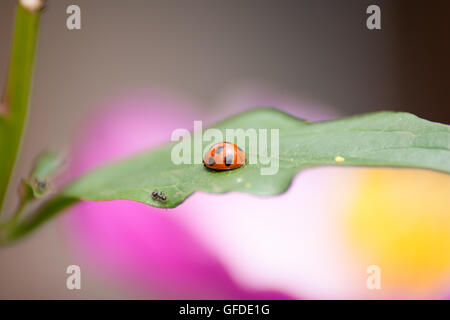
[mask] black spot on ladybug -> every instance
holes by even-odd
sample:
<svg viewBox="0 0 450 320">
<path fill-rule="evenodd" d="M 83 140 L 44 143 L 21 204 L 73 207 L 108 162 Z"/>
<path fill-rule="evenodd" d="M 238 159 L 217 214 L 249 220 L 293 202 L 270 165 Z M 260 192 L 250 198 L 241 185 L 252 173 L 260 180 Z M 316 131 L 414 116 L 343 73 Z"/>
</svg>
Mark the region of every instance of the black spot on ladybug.
<svg viewBox="0 0 450 320">
<path fill-rule="evenodd" d="M 221 146 L 222 147 L 218 147 L 216 150 L 216 154 L 218 154 L 222 152 L 223 151 L 223 147 Z"/>
<path fill-rule="evenodd" d="M 226 166 L 230 166 L 233 162 L 233 154 L 228 154 L 225 158 L 225 164 Z"/>
<path fill-rule="evenodd" d="M 210 165 L 214 165 L 215 161 L 214 162 L 214 158 L 210 157 L 208 160 L 208 164 Z"/>
</svg>

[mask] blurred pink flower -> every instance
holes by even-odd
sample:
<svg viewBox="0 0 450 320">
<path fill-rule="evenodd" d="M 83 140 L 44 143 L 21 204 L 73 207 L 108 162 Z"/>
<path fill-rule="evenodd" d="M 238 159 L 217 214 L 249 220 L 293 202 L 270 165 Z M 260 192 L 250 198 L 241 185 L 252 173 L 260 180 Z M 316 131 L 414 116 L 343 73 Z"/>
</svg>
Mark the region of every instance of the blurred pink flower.
<svg viewBox="0 0 450 320">
<path fill-rule="evenodd" d="M 218 257 L 176 219 L 182 212 L 174 215 L 166 210 L 154 208 L 130 201 L 112 201 L 110 202 L 83 202 L 76 206 L 69 217 L 70 227 L 77 243 L 83 254 L 87 254 L 92 264 L 100 265 L 103 271 L 107 271 L 123 282 L 131 283 L 149 291 L 159 298 L 273 299 L 289 298 L 285 294 L 268 290 L 254 290 L 241 286 L 233 280 Z M 79 137 L 78 144 L 73 152 L 72 173 L 76 176 L 98 165 L 133 152 L 154 146 L 167 140 L 173 130 L 180 127 L 191 128 L 194 119 L 201 119 L 197 109 L 188 104 L 183 100 L 156 94 L 116 100 L 90 118 Z"/>
<path fill-rule="evenodd" d="M 303 289 L 312 297 L 319 296 L 325 287 L 333 288 L 332 278 L 322 288 L 315 286 L 314 281 L 329 262 L 323 255 L 315 254 L 311 251 L 325 245 L 333 237 L 332 222 L 325 223 L 328 235 L 308 233 L 309 226 L 330 217 L 321 214 L 343 199 L 335 197 L 324 203 L 320 200 L 333 189 L 334 182 L 346 177 L 335 169 L 322 170 L 303 173 L 301 185 L 296 178 L 289 192 L 279 197 L 263 198 L 242 194 L 216 195 L 197 193 L 176 209 L 164 210 L 129 201 L 83 202 L 75 207 L 68 219 L 76 247 L 91 265 L 95 265 L 103 273 L 107 272 L 120 283 L 140 288 L 146 295 L 157 298 L 208 299 L 278 299 L 301 298 Z M 336 115 L 322 107 L 309 107 L 294 99 L 281 96 L 266 89 L 255 88 L 234 93 L 219 103 L 220 115 L 205 115 L 185 98 L 176 98 L 172 95 L 153 94 L 137 95 L 116 99 L 89 117 L 73 151 L 72 174 L 78 175 L 100 164 L 169 140 L 172 131 L 179 127 L 191 129 L 194 120 L 217 121 L 227 115 L 253 107 L 275 105 L 280 109 L 310 120 L 322 120 Z M 207 212 L 208 202 L 214 202 L 215 212 Z M 313 247 L 304 241 L 314 241 Z M 321 182 L 328 178 L 326 186 Z"/>
<path fill-rule="evenodd" d="M 435 173 L 400 170 L 325 167 L 305 170 L 295 178 L 287 192 L 275 197 L 258 197 L 242 193 L 216 194 L 196 193 L 175 209 L 163 210 L 128 201 L 84 202 L 74 208 L 66 221 L 70 224 L 69 233 L 85 264 L 89 264 L 114 282 L 124 285 L 147 298 L 220 299 L 362 298 L 441 297 L 439 288 L 448 282 L 438 282 L 438 289 L 431 280 L 443 278 L 447 273 L 428 272 L 437 266 L 445 271 L 445 256 L 437 252 L 446 252 L 448 241 L 446 203 L 441 203 L 448 181 Z M 266 87 L 241 85 L 218 100 L 214 107 L 199 109 L 185 99 L 159 93 L 135 94 L 113 100 L 88 118 L 73 151 L 72 175 L 78 175 L 98 165 L 169 140 L 172 130 L 182 127 L 190 130 L 194 120 L 203 120 L 206 126 L 227 116 L 257 106 L 273 106 L 299 117 L 314 121 L 332 119 L 337 115 L 330 109 L 301 101 Z M 383 290 L 368 290 L 366 267 L 372 264 L 383 266 Z M 420 283 L 415 278 L 425 280 L 425 294 L 419 295 Z M 420 189 L 423 184 L 428 191 L 427 196 Z M 405 253 L 403 243 L 412 244 Z M 437 211 L 430 215 L 431 206 Z"/>
</svg>

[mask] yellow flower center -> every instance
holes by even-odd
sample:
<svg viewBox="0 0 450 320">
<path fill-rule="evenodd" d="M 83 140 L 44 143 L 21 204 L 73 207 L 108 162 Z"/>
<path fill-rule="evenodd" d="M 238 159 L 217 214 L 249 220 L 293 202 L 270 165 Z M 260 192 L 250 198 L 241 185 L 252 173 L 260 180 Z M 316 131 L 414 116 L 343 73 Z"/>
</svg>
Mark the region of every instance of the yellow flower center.
<svg viewBox="0 0 450 320">
<path fill-rule="evenodd" d="M 348 216 L 346 222 L 350 243 L 356 250 L 358 259 L 369 265 L 375 264 L 381 268 L 382 291 L 421 298 L 432 297 L 438 294 L 450 293 L 449 281 L 450 277 L 450 176 L 432 171 L 419 170 L 370 169 L 363 171 L 363 181 L 357 201 Z"/>
</svg>

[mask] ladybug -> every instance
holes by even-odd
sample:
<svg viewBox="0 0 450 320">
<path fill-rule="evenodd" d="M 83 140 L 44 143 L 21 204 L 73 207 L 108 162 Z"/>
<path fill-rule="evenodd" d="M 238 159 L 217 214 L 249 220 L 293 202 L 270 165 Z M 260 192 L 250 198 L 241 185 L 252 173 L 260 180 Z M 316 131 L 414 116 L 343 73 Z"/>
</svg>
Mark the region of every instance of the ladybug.
<svg viewBox="0 0 450 320">
<path fill-rule="evenodd" d="M 204 158 L 204 165 L 210 169 L 219 170 L 228 170 L 235 169 L 241 167 L 245 164 L 246 159 L 244 151 L 236 145 L 232 143 L 226 142 L 222 142 L 213 145 L 208 151 Z"/>
</svg>

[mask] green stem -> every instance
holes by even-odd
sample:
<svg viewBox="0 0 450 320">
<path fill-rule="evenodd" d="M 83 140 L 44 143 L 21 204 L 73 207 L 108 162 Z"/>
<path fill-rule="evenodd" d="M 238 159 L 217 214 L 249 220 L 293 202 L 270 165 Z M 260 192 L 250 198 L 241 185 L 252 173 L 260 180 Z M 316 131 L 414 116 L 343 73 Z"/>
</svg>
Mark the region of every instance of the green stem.
<svg viewBox="0 0 450 320">
<path fill-rule="evenodd" d="M 19 222 L 8 225 L 4 230 L 0 230 L 0 244 L 3 245 L 11 243 L 20 238 L 28 234 L 39 226 L 43 223 L 51 218 L 74 204 L 80 200 L 78 199 L 59 195 L 55 195 L 39 207 L 34 214 L 24 221 Z"/>
<path fill-rule="evenodd" d="M 28 202 L 23 202 L 21 201 L 18 206 L 14 214 L 9 220 L 5 222 L 0 224 L 0 230 L 5 229 L 12 226 L 13 225 L 17 224 L 18 221 L 24 211 L 26 206 L 27 206 Z"/>
<path fill-rule="evenodd" d="M 20 4 L 17 5 L 15 23 L 8 75 L 6 85 L 1 104 L 0 117 L 0 148 L 1 152 L 0 163 L 0 214 L 2 208 L 9 182 L 16 160 L 26 122 L 33 70 L 35 52 L 38 33 L 40 14 L 40 9 L 43 1 L 36 0 L 33 7 L 27 8 Z"/>
</svg>

